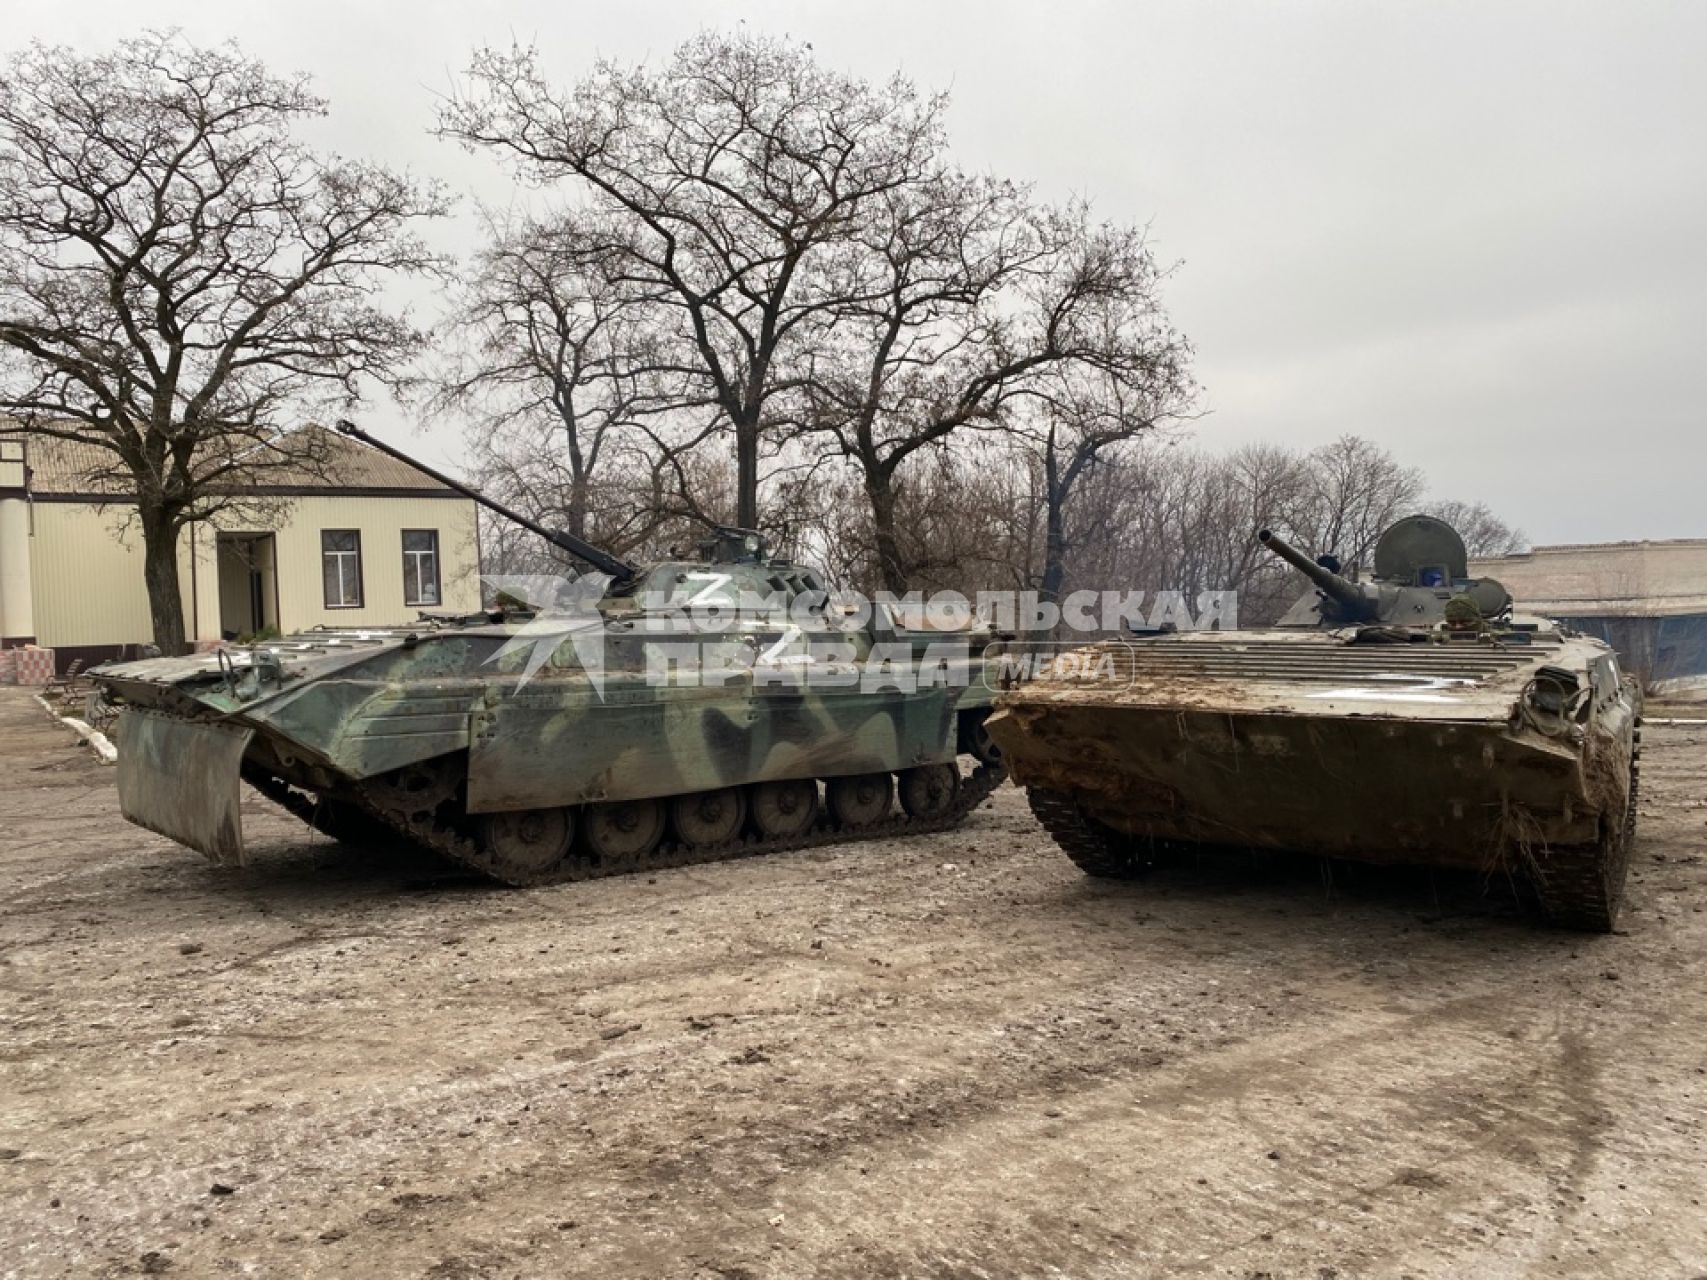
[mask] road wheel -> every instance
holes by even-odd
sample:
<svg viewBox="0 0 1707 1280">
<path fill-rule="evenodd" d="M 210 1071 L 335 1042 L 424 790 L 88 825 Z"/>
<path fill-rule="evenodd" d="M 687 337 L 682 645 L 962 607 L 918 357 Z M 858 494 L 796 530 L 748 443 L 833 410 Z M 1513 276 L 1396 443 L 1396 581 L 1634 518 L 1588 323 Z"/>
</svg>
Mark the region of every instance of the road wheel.
<svg viewBox="0 0 1707 1280">
<path fill-rule="evenodd" d="M 753 787 L 750 807 L 754 827 L 762 837 L 787 839 L 799 837 L 809 830 L 816 819 L 818 802 L 817 785 L 811 778 L 760 783 Z"/>
<path fill-rule="evenodd" d="M 741 789 L 733 787 L 679 796 L 671 802 L 671 817 L 676 834 L 687 845 L 698 848 L 720 845 L 735 839 L 740 832 L 746 811 L 745 797 Z"/>
<path fill-rule="evenodd" d="M 569 852 L 575 827 L 573 811 L 565 807 L 488 814 L 480 822 L 482 840 L 487 850 L 507 867 L 531 875 L 543 874 L 554 868 Z"/>
<path fill-rule="evenodd" d="M 950 763 L 914 767 L 904 770 L 899 775 L 899 795 L 902 807 L 909 816 L 921 820 L 930 820 L 944 816 L 952 810 L 957 798 L 961 779 L 958 767 Z"/>
<path fill-rule="evenodd" d="M 587 807 L 582 822 L 586 846 L 602 866 L 640 860 L 650 854 L 663 838 L 666 822 L 665 808 L 660 801 L 651 799 L 599 803 Z"/>
<path fill-rule="evenodd" d="M 850 829 L 870 826 L 882 820 L 889 813 L 893 796 L 893 780 L 887 772 L 833 778 L 826 783 L 827 807 L 837 826 Z"/>
</svg>

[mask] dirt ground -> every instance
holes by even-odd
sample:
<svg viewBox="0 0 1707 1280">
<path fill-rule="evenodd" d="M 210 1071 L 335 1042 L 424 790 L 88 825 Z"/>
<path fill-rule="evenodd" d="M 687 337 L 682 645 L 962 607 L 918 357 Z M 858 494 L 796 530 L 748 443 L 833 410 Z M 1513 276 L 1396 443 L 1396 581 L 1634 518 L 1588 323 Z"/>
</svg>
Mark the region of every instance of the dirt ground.
<svg viewBox="0 0 1707 1280">
<path fill-rule="evenodd" d="M 1707 727 L 1648 729 L 1641 833 L 1624 933 L 1586 938 L 1536 928 L 1503 884 L 1286 861 L 1212 863 L 1112 887 L 1083 878 L 1045 839 L 1008 787 L 958 832 L 540 891 L 490 889 L 397 854 L 353 853 L 315 837 L 255 796 L 246 817 L 257 863 L 228 872 L 120 820 L 111 775 L 24 695 L 4 690 L 0 713 L 0 1275 L 495 1277 L 1096 1276 L 1694 1276 L 1707 1274 Z"/>
</svg>

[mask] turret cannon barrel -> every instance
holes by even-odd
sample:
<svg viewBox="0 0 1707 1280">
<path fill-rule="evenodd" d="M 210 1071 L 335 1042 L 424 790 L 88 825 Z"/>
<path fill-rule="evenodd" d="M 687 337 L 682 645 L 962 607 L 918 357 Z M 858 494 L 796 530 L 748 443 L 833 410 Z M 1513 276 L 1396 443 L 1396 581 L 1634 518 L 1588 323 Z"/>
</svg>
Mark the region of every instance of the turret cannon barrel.
<svg viewBox="0 0 1707 1280">
<path fill-rule="evenodd" d="M 1351 619 L 1364 619 L 1373 615 L 1377 606 L 1357 584 L 1319 564 L 1267 528 L 1257 534 L 1259 542 L 1303 573 Z"/>
<path fill-rule="evenodd" d="M 638 578 L 640 571 L 638 567 L 593 544 L 565 531 L 550 529 L 413 457 L 401 450 L 369 434 L 350 421 L 341 419 L 335 425 L 341 433 L 372 447 L 410 466 L 499 515 L 532 532 L 564 551 L 612 577 L 619 586 Z"/>
</svg>

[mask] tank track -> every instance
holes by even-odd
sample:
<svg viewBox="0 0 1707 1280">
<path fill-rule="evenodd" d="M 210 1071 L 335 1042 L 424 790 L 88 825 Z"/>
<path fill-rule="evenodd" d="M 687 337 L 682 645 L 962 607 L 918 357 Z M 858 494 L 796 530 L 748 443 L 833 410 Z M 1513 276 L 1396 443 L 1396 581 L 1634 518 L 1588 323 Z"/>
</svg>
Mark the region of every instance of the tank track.
<svg viewBox="0 0 1707 1280">
<path fill-rule="evenodd" d="M 1094 877 L 1113 879 L 1134 879 L 1146 874 L 1155 867 L 1154 850 L 1146 850 L 1146 842 L 1115 830 L 1086 815 L 1076 801 L 1066 793 L 1032 787 L 1027 789 L 1028 801 L 1033 814 L 1066 855 L 1085 873 Z"/>
<path fill-rule="evenodd" d="M 1629 796 L 1620 827 L 1610 840 L 1549 850 L 1545 865 L 1532 872 L 1534 889 L 1546 919 L 1559 927 L 1594 932 L 1610 932 L 1615 928 L 1635 839 L 1640 780 L 1641 731 L 1639 720 L 1632 745 Z M 1609 893 L 1607 875 L 1609 859 L 1615 866 L 1617 886 Z"/>
<path fill-rule="evenodd" d="M 315 830 L 337 841 L 360 841 L 390 828 L 391 824 L 381 822 L 366 809 L 322 800 L 313 793 L 302 790 L 267 772 L 246 765 L 242 772 L 243 780 L 264 796 Z"/>
<path fill-rule="evenodd" d="M 544 872 L 509 864 L 448 820 L 454 800 L 429 813 L 410 814 L 383 808 L 357 793 L 355 798 L 364 812 L 414 842 L 500 882 L 517 887 L 533 887 L 635 874 L 843 843 L 935 833 L 955 827 L 994 791 L 1007 775 L 1000 763 L 977 765 L 970 776 L 963 776 L 953 806 L 937 816 L 918 820 L 903 813 L 857 829 L 839 827 L 822 811 L 811 829 L 802 836 L 781 838 L 745 836 L 719 844 L 691 846 L 669 838 L 648 855 L 605 866 L 576 847 L 557 865 Z M 282 780 L 258 771 L 244 776 L 260 793 L 317 829 L 333 835 L 321 818 L 319 801 Z"/>
</svg>

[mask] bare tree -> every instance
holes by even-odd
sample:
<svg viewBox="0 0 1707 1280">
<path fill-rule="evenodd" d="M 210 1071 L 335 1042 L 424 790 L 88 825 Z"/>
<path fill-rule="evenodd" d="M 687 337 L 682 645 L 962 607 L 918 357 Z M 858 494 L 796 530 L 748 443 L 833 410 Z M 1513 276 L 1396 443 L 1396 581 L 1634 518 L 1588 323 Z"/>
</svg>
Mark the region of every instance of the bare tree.
<svg viewBox="0 0 1707 1280">
<path fill-rule="evenodd" d="M 1365 556 L 1388 523 L 1421 507 L 1458 524 L 1464 514 L 1453 505 L 1420 501 L 1421 477 L 1401 467 L 1378 445 L 1355 439 L 1335 442 L 1328 450 L 1335 458 L 1359 460 L 1332 483 L 1326 482 L 1321 450 L 1305 453 L 1279 445 L 1249 445 L 1225 454 L 1185 445 L 1175 438 L 1146 438 L 1112 456 L 1082 481 L 1069 511 L 1067 567 L 1072 581 L 1105 587 L 1116 583 L 1183 592 L 1189 600 L 1202 591 L 1231 590 L 1238 592 L 1240 619 L 1251 624 L 1272 623 L 1308 588 L 1301 576 L 1257 542 L 1257 529 L 1278 528 L 1299 545 L 1318 551 L 1347 546 L 1355 556 Z M 1473 519 L 1462 529 L 1473 548 L 1482 545 Z M 1492 528 L 1501 523 L 1483 508 Z"/>
<path fill-rule="evenodd" d="M 12 57 L 0 82 L 0 405 L 23 429 L 98 445 L 135 491 L 155 643 L 170 654 L 186 645 L 176 555 L 180 529 L 241 499 L 241 490 L 284 468 L 299 469 L 300 439 L 279 429 L 313 395 L 353 401 L 365 376 L 387 377 L 419 346 L 409 322 L 370 301 L 375 281 L 390 271 L 432 271 L 440 264 L 408 228 L 447 207 L 439 190 L 372 165 L 317 157 L 292 139 L 292 124 L 326 112 L 303 77 L 277 78 L 233 46 L 199 49 L 170 34 L 150 34 L 96 57 L 38 44 Z"/>
<path fill-rule="evenodd" d="M 1145 336 L 1136 342 L 1111 334 L 1103 350 L 1129 348 L 1127 358 L 1114 364 L 1096 363 L 1088 371 L 1069 367 L 1034 399 L 1043 423 L 1036 431 L 1043 478 L 1044 554 L 1040 586 L 1043 599 L 1059 602 L 1068 575 L 1069 513 L 1080 484 L 1135 440 L 1185 413 L 1192 390 L 1185 368 L 1187 350 L 1183 342 L 1146 310 L 1141 328 Z M 1093 516 L 1073 535 L 1087 540 L 1108 537 L 1106 527 Z"/>
<path fill-rule="evenodd" d="M 1308 529 L 1324 525 L 1329 518 L 1311 505 L 1322 493 L 1311 455 L 1282 445 L 1256 444 L 1225 452 L 1194 445 L 1181 429 L 1144 430 L 1100 449 L 1096 461 L 1081 468 L 1060 511 L 1060 592 L 1085 589 L 1180 593 L 1193 609 L 1203 592 L 1234 591 L 1242 624 L 1273 624 L 1310 585 L 1256 539 L 1257 530 L 1278 527 L 1303 546 L 1310 543 L 1289 521 Z M 893 527 L 915 590 L 1041 590 L 1050 573 L 1047 439 L 1030 432 L 980 430 L 915 452 L 897 477 Z M 871 508 L 858 467 L 840 464 L 801 474 L 787 487 L 791 548 L 824 569 L 832 583 L 869 592 L 885 587 Z M 693 481 L 710 499 L 728 501 L 729 489 L 706 483 L 719 470 L 711 465 Z M 1362 452 L 1380 478 L 1392 458 L 1376 445 Z M 1067 456 L 1071 434 L 1057 434 L 1057 461 Z"/>
<path fill-rule="evenodd" d="M 1022 372 L 1014 355 L 997 349 L 999 296 L 1027 270 L 1042 270 L 1048 247 L 1016 190 L 1009 185 L 943 170 L 895 188 L 873 201 L 840 250 L 844 281 L 853 284 L 814 354 L 805 388 L 806 410 L 799 433 L 809 446 L 854 464 L 870 511 L 871 547 L 882 587 L 904 593 L 926 554 L 918 543 L 904 550 L 898 520 L 902 475 L 915 455 L 972 422 L 992 427 L 1007 382 Z"/>
<path fill-rule="evenodd" d="M 1260 546 L 1255 531 L 1278 523 L 1280 513 L 1295 506 L 1306 487 L 1301 455 L 1282 446 L 1254 445 L 1223 454 L 1189 446 L 1178 438 L 1145 437 L 1114 455 L 1083 480 L 1070 510 L 1068 572 L 1070 581 L 1101 588 L 1117 587 L 1180 592 L 1191 602 L 1203 591 L 1237 591 L 1240 619 L 1256 623 L 1273 621 L 1299 592 L 1295 573 Z"/>
<path fill-rule="evenodd" d="M 659 327 L 677 343 L 680 372 L 692 375 L 735 438 L 737 523 L 758 525 L 762 451 L 793 416 L 786 403 L 834 308 L 848 301 L 847 263 L 831 251 L 859 225 L 869 203 L 927 174 L 940 146 L 942 98 L 922 98 L 904 78 L 877 87 L 818 66 L 806 45 L 756 36 L 705 33 L 683 44 L 665 66 L 653 68 L 602 63 L 570 93 L 550 84 L 533 49 L 483 50 L 474 57 L 467 90 L 446 104 L 440 116 L 440 133 L 510 157 L 525 177 L 543 184 L 572 179 L 593 209 L 633 220 L 624 276 L 634 287 L 663 301 Z"/>
<path fill-rule="evenodd" d="M 1167 323 L 1156 292 L 1160 274 L 1138 230 L 1090 223 L 1085 207 L 1036 211 L 1025 208 L 1011 188 L 945 174 L 891 194 L 879 203 L 858 241 L 868 262 L 851 273 L 862 282 L 861 294 L 838 309 L 837 329 L 813 366 L 806 427 L 858 467 L 872 512 L 877 557 L 886 588 L 907 591 L 912 574 L 896 528 L 897 482 L 910 458 L 967 427 L 1029 430 L 1046 453 L 1057 517 L 1077 476 L 1109 447 L 1181 408 L 1190 395 L 1189 348 Z"/>
<path fill-rule="evenodd" d="M 1311 553 L 1336 553 L 1346 565 L 1362 562 L 1370 555 L 1381 532 L 1396 519 L 1419 507 L 1425 488 L 1423 475 L 1416 467 L 1406 467 L 1378 445 L 1356 436 L 1346 435 L 1309 453 L 1305 463 L 1309 487 L 1303 501 L 1287 511 L 1283 522 Z"/>
<path fill-rule="evenodd" d="M 733 467 L 706 452 L 685 452 L 672 458 L 670 467 L 661 467 L 632 450 L 607 460 L 587 481 L 583 495 L 589 514 L 590 540 L 627 558 L 644 561 L 662 558 L 679 549 L 686 555 L 702 540 L 708 523 L 719 522 L 713 514 L 733 506 Z M 548 526 L 562 521 L 570 503 L 568 470 L 560 463 L 560 442 L 524 431 L 510 439 L 515 448 L 475 451 L 470 480 L 489 495 Z M 580 562 L 509 521 L 482 516 L 482 569 L 488 573 L 579 573 L 583 568 Z M 530 454 L 524 446 L 532 438 L 539 447 Z"/>
<path fill-rule="evenodd" d="M 446 323 L 446 359 L 431 383 L 428 412 L 467 420 L 475 470 L 508 495 L 527 495 L 535 515 L 549 515 L 576 535 L 622 551 L 646 540 L 661 517 L 657 506 L 622 500 L 631 490 L 649 452 L 658 458 L 695 442 L 665 441 L 653 424 L 680 400 L 679 379 L 669 376 L 644 312 L 647 298 L 620 280 L 623 229 L 572 216 L 488 220 L 489 243 L 477 254 Z M 604 468 L 626 472 L 613 484 L 595 485 Z M 660 482 L 667 469 L 651 468 Z"/>
</svg>

